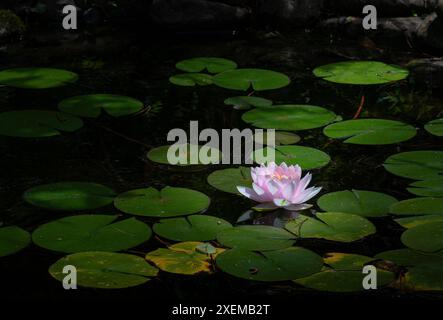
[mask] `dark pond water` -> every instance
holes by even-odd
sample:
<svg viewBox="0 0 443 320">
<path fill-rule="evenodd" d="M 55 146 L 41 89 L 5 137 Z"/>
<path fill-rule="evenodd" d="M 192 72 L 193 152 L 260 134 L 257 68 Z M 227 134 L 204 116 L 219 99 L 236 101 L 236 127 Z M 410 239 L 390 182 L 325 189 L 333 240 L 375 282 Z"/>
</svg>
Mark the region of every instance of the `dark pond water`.
<svg viewBox="0 0 443 320">
<path fill-rule="evenodd" d="M 189 120 L 198 120 L 201 128 L 242 128 L 246 126 L 241 120 L 242 111 L 235 111 L 223 104 L 223 100 L 234 93 L 217 87 L 183 88 L 170 85 L 167 78 L 176 72 L 174 66 L 177 61 L 194 56 L 217 56 L 232 59 L 243 67 L 267 68 L 286 73 L 293 80 L 289 87 L 259 94 L 278 103 L 306 103 L 327 107 L 346 119 L 353 118 L 362 94 L 367 98 L 361 117 L 376 117 L 401 120 L 421 128 L 428 121 L 436 118 L 442 110 L 443 101 L 440 92 L 435 92 L 412 79 L 394 84 L 365 88 L 336 85 L 315 79 L 311 69 L 322 64 L 344 60 L 344 56 L 354 56 L 361 59 L 374 57 L 385 62 L 401 64 L 411 59 L 411 53 L 386 49 L 383 53 L 361 47 L 358 43 L 334 44 L 326 37 L 303 33 L 282 39 L 252 40 L 228 37 L 212 40 L 186 35 L 165 40 L 126 36 L 98 44 L 94 50 L 81 45 L 65 47 L 29 44 L 11 54 L 2 56 L 1 68 L 24 66 L 46 66 L 71 70 L 79 74 L 80 80 L 76 85 L 46 90 L 24 90 L 0 87 L 0 111 L 19 109 L 55 109 L 60 100 L 75 95 L 101 92 L 126 95 L 140 99 L 150 106 L 149 113 L 117 119 L 103 118 L 88 123 L 79 131 L 49 139 L 20 139 L 0 137 L 1 166 L 0 187 L 0 224 L 21 226 L 29 231 L 44 223 L 69 214 L 38 209 L 23 202 L 20 196 L 27 188 L 46 183 L 74 180 L 102 183 L 120 192 L 147 186 L 161 187 L 166 185 L 192 188 L 206 193 L 213 200 L 207 214 L 222 217 L 233 223 L 252 205 L 248 199 L 214 190 L 206 181 L 207 174 L 222 167 L 209 167 L 197 172 L 175 171 L 146 161 L 147 147 L 165 145 L 167 132 L 173 128 L 189 128 Z M 12 298 L 94 299 L 109 298 L 140 298 L 213 300 L 229 297 L 319 297 L 347 299 L 351 296 L 379 296 L 387 299 L 438 298 L 433 294 L 415 294 L 386 289 L 373 293 L 338 295 L 314 292 L 290 283 L 266 284 L 244 281 L 219 273 L 209 276 L 177 276 L 165 273 L 144 285 L 130 289 L 110 291 L 87 289 L 66 291 L 47 272 L 48 267 L 62 256 L 32 245 L 19 253 L 2 259 L 0 263 L 1 292 Z M 441 139 L 433 138 L 421 129 L 414 139 L 398 145 L 364 147 L 328 141 L 319 128 L 300 132 L 301 145 L 315 147 L 328 153 L 333 161 L 322 170 L 313 170 L 314 184 L 323 187 L 322 193 L 354 188 L 384 192 L 401 199 L 413 197 L 405 189 L 409 181 L 390 175 L 381 165 L 388 156 L 401 151 L 436 149 L 442 147 Z M 377 227 L 377 234 L 351 244 L 342 244 L 317 240 L 302 240 L 298 244 L 321 254 L 331 251 L 357 253 L 372 256 L 380 252 L 403 247 L 399 239 L 402 229 L 389 218 L 371 219 Z M 140 255 L 163 245 L 153 237 L 149 242 L 130 251 Z M 117 212 L 110 206 L 93 211 L 106 213 Z M 119 136 L 116 131 L 140 142 L 135 143 Z M 152 225 L 153 220 L 141 219 Z"/>
</svg>

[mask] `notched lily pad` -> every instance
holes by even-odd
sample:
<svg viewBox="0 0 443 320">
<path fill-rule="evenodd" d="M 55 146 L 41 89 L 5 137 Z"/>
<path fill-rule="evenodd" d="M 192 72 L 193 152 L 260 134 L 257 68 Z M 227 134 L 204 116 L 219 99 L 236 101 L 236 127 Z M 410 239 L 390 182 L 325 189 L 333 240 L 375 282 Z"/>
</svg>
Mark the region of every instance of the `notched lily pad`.
<svg viewBox="0 0 443 320">
<path fill-rule="evenodd" d="M 215 188 L 222 191 L 235 194 L 240 194 L 237 189 L 237 186 L 252 186 L 252 180 L 250 168 L 246 167 L 240 167 L 238 168 L 231 168 L 219 170 L 213 172 L 208 176 L 207 180 L 210 185 Z"/>
<path fill-rule="evenodd" d="M 268 134 L 265 132 L 258 132 L 254 134 L 254 141 L 259 144 L 264 145 L 273 145 L 277 146 L 284 145 L 292 145 L 298 143 L 301 139 L 301 137 L 295 133 L 282 131 L 275 131 L 274 136 L 274 141 L 268 141 Z"/>
<path fill-rule="evenodd" d="M 195 73 L 196 72 L 202 72 L 206 70 L 210 73 L 214 74 L 238 68 L 237 65 L 234 61 L 227 59 L 215 57 L 195 57 L 197 58 L 192 58 L 181 61 L 176 64 L 176 68 L 182 71 Z"/>
<path fill-rule="evenodd" d="M 46 110 L 21 110 L 17 111 L 11 111 L 0 113 L 0 135 L 15 137 L 30 138 L 39 138 L 55 136 L 59 135 L 63 132 L 73 132 L 83 127 L 83 122 L 80 118 L 64 113 Z"/>
<path fill-rule="evenodd" d="M 408 247 L 414 250 L 422 251 L 427 252 L 435 252 L 443 250 L 443 221 L 436 220 L 434 221 L 430 221 L 411 228 L 407 230 L 403 233 L 401 237 L 401 241 Z"/>
<path fill-rule="evenodd" d="M 31 237 L 29 233 L 21 228 L 16 226 L 10 226 L 6 227 L 0 227 L 0 257 L 8 256 L 17 252 L 23 249 L 28 246 L 31 241 Z"/>
<path fill-rule="evenodd" d="M 430 133 L 436 136 L 442 137 L 443 135 L 443 118 L 441 118 L 429 122 L 425 125 L 425 129 Z"/>
<path fill-rule="evenodd" d="M 418 196 L 429 197 L 443 197 L 443 177 L 439 177 L 439 178 L 430 179 L 422 181 L 418 181 L 410 184 L 410 187 L 406 189 L 409 191 L 409 192 Z"/>
<path fill-rule="evenodd" d="M 221 73 L 214 76 L 214 84 L 225 89 L 240 90 L 245 91 L 252 87 L 253 90 L 258 91 L 276 89 L 289 85 L 290 81 L 289 77 L 284 74 L 270 70 L 256 69 L 235 69 L 237 70 L 232 70 Z"/>
<path fill-rule="evenodd" d="M 0 72 L 0 84 L 19 88 L 32 89 L 44 89 L 62 86 L 71 83 L 76 82 L 78 78 L 78 75 L 72 72 L 60 69 L 46 68 L 16 68 L 14 69 L 8 69 Z"/>
<path fill-rule="evenodd" d="M 401 201 L 394 204 L 390 207 L 390 213 L 397 215 L 404 216 L 409 216 L 432 215 L 443 215 L 443 198 L 433 198 L 429 197 L 427 198 L 415 198 Z"/>
<path fill-rule="evenodd" d="M 439 178 L 443 175 L 443 151 L 413 151 L 409 152 L 398 153 L 387 158 L 384 164 L 385 169 L 392 174 L 403 177 L 418 180 L 425 180 Z"/>
<path fill-rule="evenodd" d="M 203 145 L 203 146 L 198 145 L 184 144 L 179 144 L 177 145 L 168 145 L 157 147 L 152 149 L 147 153 L 147 157 L 150 161 L 161 164 L 178 166 L 182 166 L 205 165 L 209 163 L 203 163 L 201 155 L 207 159 L 210 164 L 215 164 L 221 162 L 222 154 L 220 150 Z M 169 161 L 168 156 L 168 152 L 171 152 L 171 156 L 175 159 L 172 159 L 174 162 Z M 195 154 L 196 161 L 192 162 L 191 154 Z M 195 151 L 190 148 L 195 148 Z"/>
<path fill-rule="evenodd" d="M 262 108 L 264 108 L 272 106 L 273 102 L 270 100 L 264 98 L 252 96 L 235 96 L 237 97 L 233 97 L 227 98 L 224 102 L 224 104 L 233 106 L 235 108 L 233 109 L 241 110 L 245 110 L 249 109 L 253 107 Z"/>
<path fill-rule="evenodd" d="M 198 85 L 201 86 L 205 86 L 213 84 L 213 78 L 211 75 L 199 73 L 188 73 L 184 74 L 178 74 L 170 77 L 169 80 L 171 83 L 180 86 L 194 86 Z"/>
</svg>

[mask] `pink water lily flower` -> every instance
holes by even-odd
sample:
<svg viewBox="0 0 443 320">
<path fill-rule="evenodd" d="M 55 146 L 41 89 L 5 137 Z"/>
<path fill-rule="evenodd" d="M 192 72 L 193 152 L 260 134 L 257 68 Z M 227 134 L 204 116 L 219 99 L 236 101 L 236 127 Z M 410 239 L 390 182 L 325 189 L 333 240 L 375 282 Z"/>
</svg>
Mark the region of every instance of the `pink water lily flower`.
<svg viewBox="0 0 443 320">
<path fill-rule="evenodd" d="M 312 176 L 309 172 L 302 179 L 302 171 L 299 165 L 294 165 L 288 166 L 284 163 L 278 166 L 273 161 L 267 165 L 262 164 L 261 166 L 251 168 L 251 175 L 253 180 L 252 189 L 247 187 L 239 186 L 237 188 L 240 193 L 246 197 L 260 203 L 262 203 L 253 209 L 264 210 L 269 210 L 278 208 L 282 208 L 293 211 L 306 209 L 312 206 L 305 203 L 320 192 L 321 187 L 313 187 L 307 188 L 311 180 Z"/>
</svg>

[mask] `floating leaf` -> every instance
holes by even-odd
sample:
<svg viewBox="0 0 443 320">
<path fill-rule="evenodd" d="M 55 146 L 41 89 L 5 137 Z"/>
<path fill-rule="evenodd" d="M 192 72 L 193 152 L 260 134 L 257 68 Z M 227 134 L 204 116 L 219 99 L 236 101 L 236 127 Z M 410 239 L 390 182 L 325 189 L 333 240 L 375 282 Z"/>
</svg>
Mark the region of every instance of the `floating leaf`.
<svg viewBox="0 0 443 320">
<path fill-rule="evenodd" d="M 347 62 L 342 62 L 325 65 L 317 68 L 313 71 L 314 75 L 318 77 L 331 82 L 343 84 L 364 85 L 382 84 L 405 79 L 409 76 L 409 71 L 398 66 L 385 64 L 385 63 L 373 61 L 345 61 Z"/>
<path fill-rule="evenodd" d="M 416 135 L 416 130 L 413 126 L 397 121 L 378 119 L 358 119 L 354 120 L 348 120 L 332 124 L 326 127 L 323 132 L 327 136 L 331 138 L 344 139 L 344 143 L 367 145 L 381 145 L 399 143 L 410 139 Z"/>
<path fill-rule="evenodd" d="M 201 215 L 194 215 L 187 217 L 181 218 L 161 219 L 158 223 L 154 224 L 153 229 L 156 234 L 164 238 L 175 241 L 208 241 L 216 239 L 217 234 L 224 229 L 232 228 L 232 225 L 228 222 L 220 218 L 211 216 Z"/>
<path fill-rule="evenodd" d="M 359 255 L 342 253 L 327 253 L 324 262 L 331 268 L 324 268 L 322 271 L 305 278 L 295 280 L 296 283 L 315 290 L 334 292 L 355 292 L 365 290 L 363 286 L 363 280 L 367 275 L 362 272 L 364 265 L 368 264 L 375 259 L 373 258 Z M 395 278 L 393 273 L 381 269 L 377 269 L 377 287 L 384 286 L 392 282 Z"/>
<path fill-rule="evenodd" d="M 117 215 L 77 215 L 59 219 L 40 226 L 34 232 L 32 236 L 34 243 L 41 247 L 50 250 L 68 253 L 91 251 L 119 251 L 131 248 L 140 245 L 149 239 L 152 233 L 150 227 L 134 218 L 124 220 L 115 222 L 118 217 Z"/>
<path fill-rule="evenodd" d="M 443 215 L 423 215 L 425 216 L 420 216 L 403 218 L 395 219 L 395 221 L 403 227 L 407 229 L 431 222 L 443 221 Z"/>
<path fill-rule="evenodd" d="M 210 185 L 215 188 L 222 191 L 235 194 L 240 194 L 237 189 L 237 186 L 252 186 L 252 180 L 250 170 L 250 168 L 246 167 L 241 167 L 237 168 L 231 168 L 219 170 L 213 172 L 208 176 L 207 180 Z"/>
<path fill-rule="evenodd" d="M 381 253 L 376 256 L 377 258 L 382 259 L 389 260 L 401 266 L 407 267 L 408 271 L 400 283 L 400 288 L 404 289 L 405 286 L 408 290 L 423 291 L 443 291 L 443 256 L 440 254 L 431 254 L 419 252 L 408 249 L 400 249 Z"/>
<path fill-rule="evenodd" d="M 346 190 L 344 191 L 333 192 L 322 196 L 318 199 L 317 203 L 320 208 L 325 211 L 349 213 L 367 217 L 379 217 L 387 215 L 389 211 L 389 207 L 398 201 L 395 198 L 386 194 L 377 192 L 357 190 Z"/>
<path fill-rule="evenodd" d="M 410 152 L 404 152 L 393 155 L 386 159 L 384 166 L 387 171 L 398 176 L 419 180 L 426 180 L 436 178 L 443 174 L 443 151 L 414 151 Z"/>
<path fill-rule="evenodd" d="M 301 146 L 276 146 L 275 151 L 275 162 L 279 165 L 284 162 L 288 165 L 298 165 L 305 170 L 309 170 L 323 167 L 329 163 L 331 159 L 330 159 L 329 155 L 317 149 Z M 254 161 L 259 164 L 272 162 L 273 161 L 268 161 L 267 157 L 268 153 L 273 150 L 269 147 L 265 147 L 267 148 L 256 150 L 254 153 Z"/>
<path fill-rule="evenodd" d="M 294 133 L 290 132 L 279 131 L 275 131 L 275 136 L 274 134 L 275 139 L 273 143 L 267 141 L 267 134 L 258 132 L 254 135 L 254 141 L 260 143 L 258 144 L 266 145 L 271 144 L 276 146 L 283 145 L 290 145 L 298 143 L 301 139 L 302 138 L 298 135 Z"/>
<path fill-rule="evenodd" d="M 210 199 L 204 194 L 194 190 L 183 188 L 166 187 L 159 191 L 154 188 L 137 189 L 122 193 L 115 198 L 114 204 L 116 208 L 126 213 L 136 215 L 154 217 L 160 217 L 164 218 L 169 217 L 188 215 L 195 213 L 201 212 L 207 209 L 210 203 Z"/>
<path fill-rule="evenodd" d="M 286 224 L 286 229 L 298 236 L 302 238 L 320 238 L 333 241 L 346 242 L 352 242 L 363 238 L 376 232 L 374 225 L 366 219 L 360 216 L 352 214 L 337 212 L 324 212 L 322 213 L 317 213 L 315 218 L 302 215 L 297 216 L 295 219 Z"/>
<path fill-rule="evenodd" d="M 439 118 L 441 119 L 438 119 L 431 121 L 425 125 L 425 129 L 430 133 L 436 136 L 440 136 L 439 137 L 443 136 L 443 118 Z"/>
<path fill-rule="evenodd" d="M 188 59 L 181 61 L 176 64 L 176 68 L 182 71 L 189 72 L 202 72 L 206 70 L 210 73 L 218 73 L 237 68 L 237 64 L 234 61 L 222 58 L 210 57 L 199 57 L 195 58 Z"/>
<path fill-rule="evenodd" d="M 0 113 L 0 135 L 12 136 L 12 137 L 35 138 L 48 137 L 60 135 L 63 132 L 72 132 L 80 129 L 83 125 L 83 121 L 77 117 L 59 112 L 43 110 L 19 110 Z"/>
<path fill-rule="evenodd" d="M 180 74 L 169 77 L 169 81 L 173 84 L 180 86 L 194 86 L 198 85 L 201 86 L 205 86 L 213 84 L 213 77 L 210 75 L 198 73 L 189 73 L 185 74 Z"/>
<path fill-rule="evenodd" d="M 10 226 L 6 227 L 0 227 L 0 258 L 17 252 L 28 246 L 31 240 L 30 234 L 26 231 L 16 226 Z"/>
<path fill-rule="evenodd" d="M 414 198 L 394 203 L 390 208 L 390 213 L 397 215 L 443 215 L 443 198 Z"/>
<path fill-rule="evenodd" d="M 311 129 L 321 127 L 329 124 L 338 118 L 334 112 L 321 107 L 308 105 L 277 105 L 270 108 L 260 108 L 251 110 L 243 114 L 242 120 L 256 127 L 262 128 L 282 130 L 289 130 L 293 131 Z"/>
<path fill-rule="evenodd" d="M 428 197 L 443 197 L 443 178 L 434 178 L 436 179 L 431 179 L 423 181 L 418 181 L 411 184 L 409 188 L 406 189 L 411 193 L 419 196 Z"/>
<path fill-rule="evenodd" d="M 181 242 L 168 247 L 168 249 L 161 248 L 151 252 L 146 255 L 146 259 L 154 263 L 157 267 L 166 272 L 179 274 L 192 275 L 201 272 L 206 272 L 208 273 L 212 271 L 212 259 L 225 250 L 217 247 L 216 249 L 216 253 L 212 255 L 205 254 L 200 252 L 197 247 L 201 248 L 202 242 Z"/>
<path fill-rule="evenodd" d="M 263 108 L 272 106 L 273 102 L 270 100 L 264 98 L 252 96 L 235 96 L 237 97 L 232 97 L 225 100 L 224 104 L 228 105 L 232 105 L 235 109 L 240 110 L 244 110 L 249 109 L 253 107 Z"/>
<path fill-rule="evenodd" d="M 203 155 L 209 159 L 214 159 L 214 163 L 217 158 L 219 162 L 221 162 L 222 154 L 220 150 L 206 146 L 198 146 L 187 144 L 185 145 L 180 145 L 174 146 L 168 145 L 157 147 L 152 149 L 148 152 L 147 157 L 150 161 L 161 164 L 181 166 L 199 165 L 203 165 L 200 157 L 196 157 L 198 163 L 194 164 L 191 163 L 191 155 L 193 151 L 191 149 L 192 147 L 196 147 L 195 155 Z M 168 152 L 172 146 L 171 152 L 175 152 L 172 155 L 176 157 L 178 161 L 182 158 L 186 160 L 184 164 L 176 163 L 178 164 L 173 164 L 168 161 Z"/>
<path fill-rule="evenodd" d="M 85 182 L 61 182 L 59 183 L 54 183 L 37 186 L 27 190 L 23 195 L 23 199 L 27 202 L 33 205 L 47 209 L 54 210 L 65 210 L 70 211 L 94 209 L 108 205 L 112 203 L 116 195 L 113 190 L 100 184 Z"/>
<path fill-rule="evenodd" d="M 84 117 L 96 118 L 99 117 L 103 110 L 108 114 L 114 117 L 119 117 L 132 114 L 140 111 L 143 107 L 143 103 L 140 101 L 133 98 L 124 96 L 107 94 L 94 94 L 90 95 L 86 95 L 71 97 L 60 102 L 58 106 L 59 110 L 71 114 Z"/>
<path fill-rule="evenodd" d="M 8 69 L 0 72 L 0 84 L 6 85 L 19 88 L 32 89 L 43 89 L 62 86 L 77 81 L 79 75 L 65 70 L 46 68 L 16 68 L 14 69 Z"/>
<path fill-rule="evenodd" d="M 262 251 L 283 249 L 291 246 L 295 241 L 295 236 L 283 229 L 261 225 L 248 225 L 246 226 L 239 226 L 234 228 L 230 228 L 222 231 L 217 235 L 217 240 L 222 244 L 227 247 L 251 251 Z"/>
<path fill-rule="evenodd" d="M 59 260 L 49 268 L 49 273 L 57 280 L 62 281 L 66 278 L 67 274 L 64 270 L 65 266 L 74 266 L 77 271 L 77 285 L 84 287 L 107 289 L 118 289 L 132 287 L 145 283 L 158 274 L 158 270 L 146 262 L 143 258 L 133 255 L 117 253 L 103 252 L 82 252 L 69 255 Z"/>
<path fill-rule="evenodd" d="M 256 69 L 236 69 L 217 74 L 213 79 L 215 85 L 219 86 L 226 89 L 239 90 L 247 91 L 251 86 L 253 90 L 258 91 L 276 89 L 289 85 L 290 79 L 284 74 L 270 70 Z"/>
<path fill-rule="evenodd" d="M 443 221 L 430 221 L 430 222 L 418 225 L 407 230 L 403 233 L 401 237 L 401 241 L 408 247 L 412 249 L 427 252 L 434 252 L 439 251 L 443 249 Z"/>
<path fill-rule="evenodd" d="M 258 281 L 279 281 L 292 280 L 307 276 L 313 273 L 320 271 L 323 265 L 322 258 L 312 251 L 298 247 L 292 247 L 273 251 L 268 251 L 257 253 L 240 249 L 234 249 L 228 250 L 218 256 L 216 261 L 221 270 L 236 277 Z"/>
</svg>

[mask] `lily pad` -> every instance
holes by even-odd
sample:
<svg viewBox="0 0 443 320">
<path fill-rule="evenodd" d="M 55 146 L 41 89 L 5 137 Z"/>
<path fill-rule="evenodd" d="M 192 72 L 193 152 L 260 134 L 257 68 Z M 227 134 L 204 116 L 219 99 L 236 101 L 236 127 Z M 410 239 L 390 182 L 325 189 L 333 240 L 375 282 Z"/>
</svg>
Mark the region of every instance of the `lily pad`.
<svg viewBox="0 0 443 320">
<path fill-rule="evenodd" d="M 330 64 L 318 67 L 313 72 L 315 76 L 331 82 L 343 84 L 362 85 L 369 85 L 382 84 L 402 80 L 408 77 L 409 71 L 398 66 L 385 64 L 385 63 L 374 61 L 345 61 L 347 62 L 342 62 Z"/>
<path fill-rule="evenodd" d="M 386 194 L 377 192 L 357 190 L 346 190 L 344 191 L 333 192 L 322 196 L 318 199 L 317 203 L 320 208 L 325 211 L 349 213 L 359 215 L 365 217 L 377 217 L 386 216 L 389 211 L 389 207 L 398 201 L 395 198 Z"/>
<path fill-rule="evenodd" d="M 408 247 L 412 249 L 427 252 L 435 252 L 439 251 L 443 249 L 443 221 L 431 221 L 411 228 L 407 230 L 403 233 L 401 237 L 401 241 Z"/>
<path fill-rule="evenodd" d="M 276 146 L 275 151 L 275 161 L 278 165 L 284 162 L 288 165 L 298 165 L 305 170 L 308 170 L 320 168 L 328 164 L 331 159 L 329 155 L 320 150 L 309 147 L 299 146 Z M 268 161 L 267 156 L 272 149 L 269 147 L 265 147 L 267 148 L 256 150 L 254 153 L 254 161 L 259 164 L 272 162 L 273 161 Z"/>
<path fill-rule="evenodd" d="M 113 190 L 100 184 L 85 182 L 61 182 L 57 183 L 46 184 L 34 187 L 24 192 L 23 199 L 27 202 L 33 205 L 47 209 L 54 210 L 63 210 L 70 211 L 94 209 L 108 205 L 112 203 L 116 195 Z"/>
<path fill-rule="evenodd" d="M 210 73 L 220 73 L 229 70 L 236 69 L 237 65 L 234 61 L 222 58 L 212 57 L 198 57 L 194 58 L 188 59 L 181 61 L 176 64 L 176 68 L 182 71 L 189 72 L 202 72 L 206 70 Z"/>
<path fill-rule="evenodd" d="M 290 81 L 289 77 L 282 73 L 269 70 L 257 69 L 236 69 L 217 74 L 213 79 L 215 85 L 227 89 L 247 91 L 251 86 L 253 90 L 258 91 L 268 90 L 281 88 L 289 85 Z"/>
<path fill-rule="evenodd" d="M 60 102 L 58 106 L 59 110 L 71 114 L 84 117 L 96 118 L 99 117 L 103 110 L 108 114 L 114 117 L 119 117 L 132 114 L 140 111 L 143 107 L 143 103 L 140 101 L 133 98 L 124 96 L 107 94 L 95 94 L 91 95 L 86 95 L 71 97 Z"/>
<path fill-rule="evenodd" d="M 390 213 L 397 215 L 407 215 L 411 216 L 426 215 L 443 215 L 443 198 L 430 198 L 415 198 L 401 201 L 394 204 L 390 207 Z"/>
<path fill-rule="evenodd" d="M 406 189 L 411 193 L 419 196 L 428 197 L 443 197 L 443 177 L 432 179 L 431 179 L 423 181 L 418 181 L 411 184 L 409 188 Z"/>
<path fill-rule="evenodd" d="M 283 249 L 293 245 L 295 241 L 295 236 L 287 231 L 286 230 L 274 227 L 261 225 L 249 225 L 245 226 L 239 226 L 221 231 L 217 236 L 217 241 L 227 247 L 251 251 L 263 251 Z"/>
<path fill-rule="evenodd" d="M 244 110 L 249 109 L 253 107 L 262 108 L 264 108 L 272 106 L 273 102 L 270 100 L 264 98 L 252 96 L 238 96 L 234 97 L 231 97 L 225 100 L 224 104 L 228 105 L 232 105 L 235 109 L 240 110 Z"/>
<path fill-rule="evenodd" d="M 204 194 L 194 190 L 183 188 L 166 187 L 159 191 L 153 187 L 149 188 L 137 189 L 122 193 L 115 198 L 114 203 L 116 208 L 126 213 L 136 215 L 154 217 L 159 217 L 163 218 L 188 215 L 201 212 L 207 209 L 210 203 L 210 199 Z"/>
<path fill-rule="evenodd" d="M 438 119 L 431 121 L 425 125 L 425 129 L 430 133 L 436 136 L 442 137 L 443 135 L 443 118 L 439 118 L 441 119 Z"/>
<path fill-rule="evenodd" d="M 184 74 L 178 74 L 170 77 L 169 80 L 171 83 L 180 86 L 194 86 L 198 85 L 201 86 L 205 86 L 213 84 L 213 78 L 211 75 L 198 73 L 188 73 Z"/>
<path fill-rule="evenodd" d="M 356 292 L 364 290 L 363 283 L 364 278 L 366 275 L 362 271 L 365 265 L 370 263 L 374 258 L 359 255 L 342 253 L 327 253 L 324 262 L 330 267 L 322 269 L 322 271 L 305 278 L 295 280 L 296 283 L 312 289 L 331 292 Z M 395 278 L 394 274 L 385 270 L 377 269 L 377 288 L 387 285 L 392 282 Z"/>
<path fill-rule="evenodd" d="M 404 152 L 393 155 L 386 159 L 384 166 L 387 171 L 398 176 L 418 180 L 427 180 L 441 177 L 443 174 L 443 151 L 413 151 L 409 152 Z"/>
<path fill-rule="evenodd" d="M 19 88 L 32 89 L 44 89 L 63 86 L 77 81 L 78 75 L 72 72 L 60 69 L 44 68 L 16 68 L 14 69 L 8 69 L 0 72 L 0 84 Z"/>
<path fill-rule="evenodd" d="M 205 254 L 196 248 L 204 244 L 200 242 L 181 242 L 168 247 L 168 249 L 161 248 L 151 252 L 146 255 L 146 259 L 152 262 L 160 269 L 166 272 L 178 274 L 192 275 L 201 272 L 210 273 L 213 271 L 212 266 L 212 261 L 216 256 L 224 251 L 224 249 L 216 248 L 216 254 Z"/>
<path fill-rule="evenodd" d="M 419 216 L 403 218 L 395 219 L 396 222 L 403 227 L 407 229 L 415 227 L 424 224 L 432 222 L 443 221 L 443 215 L 426 215 L 422 216 Z"/>
<path fill-rule="evenodd" d="M 276 146 L 283 145 L 292 145 L 298 143 L 301 139 L 301 137 L 295 133 L 282 131 L 275 131 L 274 138 L 275 136 L 275 140 L 272 144 Z M 267 135 L 264 131 L 264 133 L 257 132 L 259 133 L 254 134 L 254 141 L 259 143 L 263 145 L 267 145 L 272 143 L 268 143 L 267 139 Z"/>
<path fill-rule="evenodd" d="M 192 145 L 188 144 L 175 146 L 168 145 L 157 147 L 152 149 L 147 153 L 147 157 L 150 161 L 161 164 L 170 165 L 181 166 L 204 165 L 202 162 L 200 157 L 196 157 L 197 163 L 191 163 L 191 149 Z M 202 154 L 209 159 L 214 159 L 214 162 L 221 161 L 222 157 L 222 153 L 217 149 L 206 146 L 200 146 L 196 146 L 197 149 L 196 154 Z M 171 163 L 168 159 L 168 152 L 172 146 L 171 152 L 176 152 L 173 154 L 179 161 L 182 157 L 185 163 Z"/>
<path fill-rule="evenodd" d="M 401 266 L 407 267 L 408 271 L 399 284 L 400 288 L 418 291 L 443 291 L 443 256 L 440 254 L 432 254 L 419 252 L 408 249 L 401 249 L 384 252 L 375 257 L 382 259 L 389 260 Z"/>
<path fill-rule="evenodd" d="M 242 119 L 247 123 L 260 128 L 283 130 L 288 130 L 293 131 L 311 129 L 321 127 L 329 124 L 337 119 L 337 115 L 333 112 L 322 107 L 307 105 L 277 105 L 270 108 L 260 108 L 251 110 L 243 114 Z"/>
<path fill-rule="evenodd" d="M 55 136 L 59 135 L 63 132 L 73 132 L 83 127 L 83 121 L 79 118 L 71 115 L 53 111 L 45 110 L 19 110 L 0 113 L 0 135 L 28 138 L 38 138 Z"/>
<path fill-rule="evenodd" d="M 0 227 L 0 257 L 8 256 L 17 252 L 23 249 L 28 246 L 31 240 L 30 234 L 26 231 L 16 226 L 10 226 L 6 227 Z"/>
<path fill-rule="evenodd" d="M 376 229 L 372 223 L 363 217 L 352 214 L 337 212 L 324 212 L 316 214 L 315 218 L 302 215 L 297 216 L 295 219 L 287 223 L 285 228 L 297 236 L 303 238 L 319 238 L 333 241 L 344 242 L 352 242 L 358 240 L 375 233 Z"/>
<path fill-rule="evenodd" d="M 34 231 L 32 237 L 35 244 L 46 249 L 61 252 L 70 253 L 92 251 L 119 251 L 131 248 L 139 245 L 145 242 L 150 238 L 152 233 L 149 226 L 133 218 L 115 222 L 118 217 L 117 215 L 77 215 L 59 219 L 40 226 Z"/>
<path fill-rule="evenodd" d="M 148 282 L 151 278 L 156 276 L 158 272 L 156 268 L 147 263 L 143 258 L 133 255 L 119 253 L 103 252 L 82 252 L 69 255 L 59 260 L 49 268 L 49 273 L 57 280 L 62 281 L 68 274 L 63 272 L 65 266 L 74 266 L 77 271 L 77 285 L 84 287 L 106 289 L 118 289 L 132 287 Z"/>
<path fill-rule="evenodd" d="M 210 185 L 215 188 L 222 191 L 235 194 L 240 194 L 237 189 L 237 186 L 252 186 L 252 179 L 249 167 L 240 167 L 238 168 L 231 168 L 219 170 L 213 172 L 208 176 L 207 180 Z"/>
<path fill-rule="evenodd" d="M 307 276 L 321 270 L 323 263 L 322 258 L 312 251 L 299 247 L 292 247 L 273 251 L 268 251 L 256 253 L 242 249 L 234 249 L 228 250 L 218 256 L 216 260 L 218 266 L 223 271 L 234 276 L 245 279 L 259 281 L 281 281 L 292 280 Z"/>
<path fill-rule="evenodd" d="M 344 139 L 344 143 L 367 145 L 382 145 L 398 143 L 411 139 L 416 135 L 416 129 L 412 126 L 398 121 L 379 119 L 358 119 L 354 120 L 348 120 L 332 124 L 326 127 L 323 132 L 327 136 L 331 138 Z"/>
<path fill-rule="evenodd" d="M 208 241 L 216 239 L 217 234 L 221 231 L 233 227 L 230 223 L 220 218 L 211 216 L 201 215 L 194 215 L 187 217 L 181 218 L 161 219 L 158 223 L 154 224 L 153 229 L 156 234 L 164 238 L 175 241 Z"/>
</svg>

